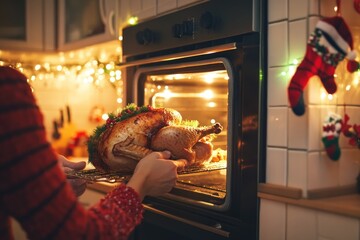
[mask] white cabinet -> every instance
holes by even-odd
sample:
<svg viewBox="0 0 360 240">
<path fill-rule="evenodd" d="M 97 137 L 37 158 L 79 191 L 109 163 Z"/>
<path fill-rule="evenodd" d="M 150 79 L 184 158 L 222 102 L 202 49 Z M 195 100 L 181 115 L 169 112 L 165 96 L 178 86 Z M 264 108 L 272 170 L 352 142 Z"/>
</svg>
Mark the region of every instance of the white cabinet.
<svg viewBox="0 0 360 240">
<path fill-rule="evenodd" d="M 43 51 L 50 51 L 55 49 L 55 21 L 54 17 L 55 15 L 54 0 L 14 0 L 10 1 L 0 1 L 0 50 L 20 50 Z"/>
<path fill-rule="evenodd" d="M 63 51 L 76 49 L 100 43 L 117 39 L 118 35 L 118 0 L 58 0 L 58 50 Z"/>
</svg>

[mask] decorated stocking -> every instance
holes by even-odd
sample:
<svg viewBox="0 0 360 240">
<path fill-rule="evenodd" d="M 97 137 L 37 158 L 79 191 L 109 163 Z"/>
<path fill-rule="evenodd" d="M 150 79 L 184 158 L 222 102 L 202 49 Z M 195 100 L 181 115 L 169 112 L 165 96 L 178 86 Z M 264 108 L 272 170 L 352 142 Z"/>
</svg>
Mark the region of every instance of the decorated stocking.
<svg viewBox="0 0 360 240">
<path fill-rule="evenodd" d="M 353 50 L 353 43 L 352 36 L 348 27 L 342 17 L 336 16 L 337 17 L 325 18 L 318 22 L 314 31 L 309 38 L 307 45 L 306 53 L 304 58 L 298 67 L 290 82 L 288 89 L 288 96 L 291 108 L 296 115 L 300 116 L 304 114 L 305 110 L 303 95 L 303 91 L 311 77 L 315 75 L 319 76 L 324 87 L 329 94 L 332 94 L 336 92 L 337 88 L 334 78 L 335 69 L 340 61 L 347 57 L 349 60 L 347 67 L 348 71 L 353 72 L 359 68 L 359 64 L 355 60 L 356 54 Z"/>
<path fill-rule="evenodd" d="M 325 147 L 325 149 L 329 158 L 336 161 L 340 158 L 341 152 L 339 146 L 339 138 L 342 128 L 342 120 L 341 116 L 334 113 L 333 113 L 328 116 L 323 125 L 323 128 L 322 141 Z"/>
</svg>

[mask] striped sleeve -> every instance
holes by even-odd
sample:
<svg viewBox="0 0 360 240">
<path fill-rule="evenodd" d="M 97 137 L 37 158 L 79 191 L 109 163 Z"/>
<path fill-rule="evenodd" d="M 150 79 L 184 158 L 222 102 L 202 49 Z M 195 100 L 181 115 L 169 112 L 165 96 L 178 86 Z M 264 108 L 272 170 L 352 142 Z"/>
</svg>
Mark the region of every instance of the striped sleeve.
<svg viewBox="0 0 360 240">
<path fill-rule="evenodd" d="M 98 236 L 105 236 L 100 239 L 113 239 L 109 236 L 119 236 L 126 237 L 139 222 L 142 216 L 142 207 L 138 196 L 134 191 L 124 186 L 116 189 L 97 205 L 87 211 L 79 204 L 57 160 L 57 156 L 47 140 L 43 123 L 43 117 L 37 105 L 26 77 L 14 69 L 7 67 L 0 67 L 0 197 L 0 216 L 6 216 L 0 218 L 0 231 L 6 232 L 9 226 L 7 223 L 10 216 L 18 220 L 30 239 L 98 239 Z M 126 206 L 123 201 L 124 193 L 133 200 L 133 206 Z M 111 223 L 104 217 L 104 213 L 118 216 Z"/>
</svg>

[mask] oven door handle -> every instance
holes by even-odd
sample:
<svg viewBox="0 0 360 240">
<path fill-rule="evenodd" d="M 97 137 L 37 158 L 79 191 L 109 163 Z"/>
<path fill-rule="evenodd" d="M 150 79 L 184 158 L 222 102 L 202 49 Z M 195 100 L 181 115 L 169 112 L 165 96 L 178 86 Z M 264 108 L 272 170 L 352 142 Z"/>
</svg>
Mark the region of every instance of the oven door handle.
<svg viewBox="0 0 360 240">
<path fill-rule="evenodd" d="M 148 58 L 130 62 L 117 63 L 116 65 L 122 68 L 141 65 L 146 64 L 157 62 L 163 62 L 180 59 L 198 56 L 202 55 L 211 54 L 228 51 L 232 50 L 237 49 L 236 43 L 234 41 L 233 43 L 229 43 L 213 47 L 210 47 L 202 49 L 193 50 L 191 51 L 178 53 L 166 55 L 165 57 L 163 56 L 151 58 Z"/>
<path fill-rule="evenodd" d="M 213 227 L 197 222 L 190 220 L 177 216 L 171 214 L 160 210 L 149 206 L 144 204 L 144 206 L 143 204 L 144 209 L 154 213 L 173 220 L 178 221 L 183 223 L 200 229 L 205 231 L 210 232 L 217 235 L 228 238 L 230 237 L 230 233 L 226 231 Z"/>
</svg>

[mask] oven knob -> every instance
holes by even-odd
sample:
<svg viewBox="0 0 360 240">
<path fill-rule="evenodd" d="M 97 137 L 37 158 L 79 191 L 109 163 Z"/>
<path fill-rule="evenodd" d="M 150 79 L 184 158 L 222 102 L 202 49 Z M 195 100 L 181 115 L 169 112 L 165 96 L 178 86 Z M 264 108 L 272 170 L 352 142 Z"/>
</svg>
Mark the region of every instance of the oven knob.
<svg viewBox="0 0 360 240">
<path fill-rule="evenodd" d="M 154 40 L 154 34 L 151 30 L 146 28 L 147 29 L 145 29 L 141 31 L 137 32 L 136 37 L 137 42 L 141 45 L 146 45 L 152 43 Z"/>
<path fill-rule="evenodd" d="M 202 14 L 200 18 L 200 25 L 201 27 L 206 29 L 210 29 L 214 27 L 214 23 L 215 23 L 213 15 L 209 12 L 206 12 Z"/>
<path fill-rule="evenodd" d="M 189 20 L 185 21 L 182 24 L 182 28 L 183 34 L 188 36 L 192 36 L 194 31 L 193 21 Z"/>
<path fill-rule="evenodd" d="M 176 38 L 181 38 L 183 35 L 183 28 L 181 24 L 176 24 L 175 25 L 174 24 L 172 28 L 173 36 Z"/>
</svg>

